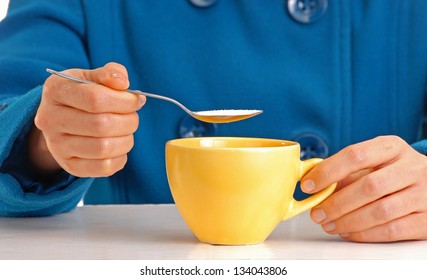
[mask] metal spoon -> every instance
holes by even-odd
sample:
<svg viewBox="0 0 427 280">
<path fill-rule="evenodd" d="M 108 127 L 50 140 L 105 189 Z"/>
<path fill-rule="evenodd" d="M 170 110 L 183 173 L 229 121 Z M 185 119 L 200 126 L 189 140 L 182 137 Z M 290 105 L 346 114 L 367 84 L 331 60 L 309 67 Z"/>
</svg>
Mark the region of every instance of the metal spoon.
<svg viewBox="0 0 427 280">
<path fill-rule="evenodd" d="M 129 90 L 131 89 L 125 91 L 135 94 L 144 95 L 148 97 L 160 99 L 168 101 L 174 103 L 194 118 L 204 122 L 213 123 L 225 123 L 238 121 L 246 119 L 262 113 L 262 110 L 218 110 L 202 111 L 194 112 L 190 110 L 186 107 L 177 101 L 171 98 L 155 94 L 143 92 L 138 90 Z M 82 83 L 91 84 L 97 84 L 95 82 L 77 78 L 51 69 L 46 69 L 46 71 L 52 74 L 74 81 Z"/>
</svg>

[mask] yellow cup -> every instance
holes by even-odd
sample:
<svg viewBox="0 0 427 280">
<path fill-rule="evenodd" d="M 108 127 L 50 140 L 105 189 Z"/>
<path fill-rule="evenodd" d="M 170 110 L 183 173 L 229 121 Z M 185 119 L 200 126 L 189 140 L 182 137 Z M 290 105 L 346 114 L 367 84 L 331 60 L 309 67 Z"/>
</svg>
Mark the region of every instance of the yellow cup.
<svg viewBox="0 0 427 280">
<path fill-rule="evenodd" d="M 166 167 L 169 184 L 176 205 L 181 215 L 192 231 L 201 242 L 213 244 L 236 245 L 261 243 L 267 238 L 279 223 L 313 207 L 330 195 L 335 190 L 335 184 L 301 201 L 294 200 L 293 195 L 297 182 L 311 169 L 323 159 L 300 160 L 300 145 L 295 142 L 272 139 L 228 137 L 203 137 L 171 140 L 166 145 Z"/>
</svg>

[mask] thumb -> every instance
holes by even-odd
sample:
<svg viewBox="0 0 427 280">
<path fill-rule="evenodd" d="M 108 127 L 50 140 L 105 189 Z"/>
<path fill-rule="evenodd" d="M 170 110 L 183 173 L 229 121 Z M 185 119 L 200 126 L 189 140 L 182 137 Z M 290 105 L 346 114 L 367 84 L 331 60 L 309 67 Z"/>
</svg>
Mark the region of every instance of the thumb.
<svg viewBox="0 0 427 280">
<path fill-rule="evenodd" d="M 116 90 L 127 90 L 130 84 L 128 78 L 128 74 L 126 68 L 122 65 L 114 62 L 110 62 L 102 67 L 92 70 L 84 71 L 85 78 L 92 81 L 103 85 Z"/>
</svg>

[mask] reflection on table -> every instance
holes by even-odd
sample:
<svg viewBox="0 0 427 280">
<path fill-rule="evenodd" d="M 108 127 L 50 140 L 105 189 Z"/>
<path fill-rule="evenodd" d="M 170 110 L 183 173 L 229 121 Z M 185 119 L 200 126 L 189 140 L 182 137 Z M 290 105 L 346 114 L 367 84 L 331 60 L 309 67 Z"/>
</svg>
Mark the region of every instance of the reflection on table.
<svg viewBox="0 0 427 280">
<path fill-rule="evenodd" d="M 427 259 L 427 241 L 415 241 L 384 244 L 365 244 L 348 242 L 327 234 L 317 225 L 313 223 L 307 213 L 281 223 L 267 240 L 262 244 L 243 246 L 218 246 L 201 243 L 197 240 L 188 228 L 174 205 L 107 205 L 105 206 L 88 206 L 80 207 L 71 212 L 50 217 L 32 218 L 0 218 L 0 259 Z"/>
</svg>

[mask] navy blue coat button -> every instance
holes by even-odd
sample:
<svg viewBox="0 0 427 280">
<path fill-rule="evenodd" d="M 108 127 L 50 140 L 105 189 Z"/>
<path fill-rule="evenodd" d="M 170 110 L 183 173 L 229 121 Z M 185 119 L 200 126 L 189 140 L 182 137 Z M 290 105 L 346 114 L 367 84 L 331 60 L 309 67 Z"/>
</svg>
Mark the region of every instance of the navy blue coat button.
<svg viewBox="0 0 427 280">
<path fill-rule="evenodd" d="M 215 124 L 203 122 L 195 119 L 190 116 L 185 116 L 180 123 L 179 132 L 180 137 L 185 138 L 194 137 L 216 136 L 217 125 Z"/>
<path fill-rule="evenodd" d="M 305 133 L 296 137 L 294 140 L 295 141 L 299 143 L 301 147 L 301 152 L 300 156 L 302 160 L 308 159 L 311 158 L 325 158 L 329 155 L 329 150 L 328 146 L 324 140 L 319 136 L 315 134 L 311 133 Z"/>
<path fill-rule="evenodd" d="M 197 7 L 201 8 L 205 8 L 209 7 L 213 5 L 218 1 L 216 0 L 189 0 L 190 3 Z"/>
<path fill-rule="evenodd" d="M 5 104 L 0 104 L 0 111 L 2 111 L 8 107 L 8 104 L 4 103 Z"/>
<path fill-rule="evenodd" d="M 328 5 L 328 0 L 288 0 L 288 10 L 292 18 L 298 22 L 303 23 L 311 23 L 320 19 L 325 13 L 327 9 Z"/>
</svg>

